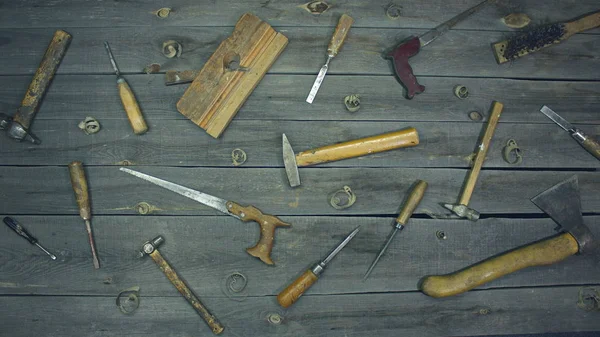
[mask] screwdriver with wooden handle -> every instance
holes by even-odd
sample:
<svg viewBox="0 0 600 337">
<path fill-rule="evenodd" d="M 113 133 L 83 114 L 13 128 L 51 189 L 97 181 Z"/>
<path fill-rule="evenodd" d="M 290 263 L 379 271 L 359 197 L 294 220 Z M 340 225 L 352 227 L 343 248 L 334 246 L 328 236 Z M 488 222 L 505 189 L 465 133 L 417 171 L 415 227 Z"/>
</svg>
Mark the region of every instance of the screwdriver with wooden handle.
<svg viewBox="0 0 600 337">
<path fill-rule="evenodd" d="M 316 79 L 306 100 L 306 102 L 311 103 L 313 102 L 315 97 L 328 70 L 329 63 L 332 58 L 336 56 L 341 48 L 354 21 L 353 18 L 345 14 L 343 14 L 340 18 L 336 27 L 333 35 L 328 46 L 327 53 L 328 57 L 326 62 L 320 70 Z"/>
<path fill-rule="evenodd" d="M 100 268 L 99 260 L 96 251 L 91 225 L 91 209 L 87 183 L 85 173 L 82 162 L 74 161 L 68 165 L 71 182 L 81 217 L 84 220 L 90 244 L 94 266 L 96 269 Z"/>
<path fill-rule="evenodd" d="M 148 129 L 148 127 L 145 121 L 136 98 L 131 88 L 126 81 L 121 75 L 113 56 L 110 48 L 108 42 L 104 42 L 111 63 L 117 76 L 117 85 L 122 103 L 134 133 L 138 135 L 145 133 Z"/>
<path fill-rule="evenodd" d="M 395 225 L 386 242 L 365 274 L 363 280 L 367 279 L 374 268 L 387 249 L 393 239 L 398 232 L 403 230 L 406 224 L 419 204 L 423 197 L 428 185 L 425 181 L 419 179 L 410 193 L 400 213 L 396 219 Z"/>
<path fill-rule="evenodd" d="M 292 283 L 277 295 L 277 301 L 282 307 L 287 308 L 297 301 L 302 295 L 308 289 L 317 281 L 319 276 L 324 270 L 330 261 L 349 243 L 360 230 L 360 226 L 355 229 L 338 245 L 332 250 L 324 260 L 315 264 L 312 268 L 307 270 Z"/>
</svg>

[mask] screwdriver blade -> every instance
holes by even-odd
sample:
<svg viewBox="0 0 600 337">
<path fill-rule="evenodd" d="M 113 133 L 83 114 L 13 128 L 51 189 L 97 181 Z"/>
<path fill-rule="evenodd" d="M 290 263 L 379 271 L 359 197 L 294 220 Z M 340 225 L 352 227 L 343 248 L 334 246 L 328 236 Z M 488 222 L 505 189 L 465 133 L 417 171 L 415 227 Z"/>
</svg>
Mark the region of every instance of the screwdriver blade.
<svg viewBox="0 0 600 337">
<path fill-rule="evenodd" d="M 356 235 L 359 231 L 360 230 L 360 226 L 359 226 L 351 232 L 338 246 L 331 251 L 328 255 L 321 263 L 323 267 L 327 265 Z"/>
<path fill-rule="evenodd" d="M 107 41 L 105 41 L 104 44 L 106 49 L 112 65 L 117 76 L 120 76 L 120 72 L 117 66 L 112 53 L 109 45 Z"/>
<path fill-rule="evenodd" d="M 381 249 L 376 257 L 365 274 L 362 280 L 366 280 L 378 262 L 385 252 L 395 236 L 403 227 L 399 228 L 395 226 L 393 230 L 390 234 L 384 245 Z"/>
<path fill-rule="evenodd" d="M 53 254 L 51 253 L 38 243 L 35 243 L 35 245 L 48 255 L 49 255 L 49 256 L 52 260 L 56 260 L 58 258 Z"/>
</svg>

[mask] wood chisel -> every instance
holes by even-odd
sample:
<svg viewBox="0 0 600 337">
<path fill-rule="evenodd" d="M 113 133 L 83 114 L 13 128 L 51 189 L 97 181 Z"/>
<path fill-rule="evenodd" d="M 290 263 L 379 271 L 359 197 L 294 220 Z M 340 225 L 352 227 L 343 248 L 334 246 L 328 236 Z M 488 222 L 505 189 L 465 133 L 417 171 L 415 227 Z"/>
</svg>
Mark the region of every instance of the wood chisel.
<svg viewBox="0 0 600 337">
<path fill-rule="evenodd" d="M 329 63 L 338 53 L 341 48 L 354 21 L 353 17 L 343 14 L 339 20 L 328 46 L 327 53 L 327 59 L 325 64 L 320 70 L 316 79 L 306 100 L 305 101 L 312 104 L 319 89 L 328 70 Z"/>
<path fill-rule="evenodd" d="M 287 308 L 297 301 L 302 294 L 307 290 L 317 281 L 319 276 L 324 270 L 328 264 L 356 235 L 360 231 L 360 226 L 355 229 L 339 244 L 331 251 L 325 259 L 315 265 L 310 269 L 306 271 L 280 293 L 278 294 L 277 299 L 278 302 L 282 307 Z"/>
<path fill-rule="evenodd" d="M 540 110 L 544 114 L 562 128 L 571 134 L 572 137 L 585 149 L 596 158 L 600 160 L 600 144 L 596 140 L 589 136 L 579 129 L 575 127 L 568 122 L 548 107 L 544 105 Z"/>
<path fill-rule="evenodd" d="M 131 88 L 126 81 L 121 75 L 113 56 L 108 42 L 104 42 L 110 61 L 117 76 L 117 84 L 121 100 L 134 133 L 138 135 L 145 133 L 148 129 L 137 100 Z"/>
<path fill-rule="evenodd" d="M 37 239 L 30 234 L 24 227 L 11 217 L 4 217 L 3 221 L 5 224 L 19 235 L 28 241 L 32 244 L 37 246 L 41 250 L 49 256 L 52 260 L 56 260 L 56 256 L 50 252 L 41 245 L 39 244 Z"/>
<path fill-rule="evenodd" d="M 374 268 L 387 249 L 389 245 L 397 233 L 403 229 L 422 199 L 427 188 L 428 184 L 422 180 L 418 180 L 416 184 L 410 193 L 400 213 L 396 219 L 395 225 L 386 242 L 365 274 L 363 280 L 367 279 Z"/>
<path fill-rule="evenodd" d="M 486 0 L 449 20 L 420 36 L 414 36 L 407 39 L 402 42 L 392 50 L 384 55 L 385 58 L 392 59 L 395 73 L 398 79 L 407 90 L 406 98 L 411 99 L 417 94 L 424 92 L 425 87 L 419 84 L 408 61 L 408 59 L 418 54 L 421 48 L 426 46 L 445 33 L 458 23 L 464 20 L 471 15 L 477 12 L 490 3 L 497 1 L 495 0 Z"/>
</svg>

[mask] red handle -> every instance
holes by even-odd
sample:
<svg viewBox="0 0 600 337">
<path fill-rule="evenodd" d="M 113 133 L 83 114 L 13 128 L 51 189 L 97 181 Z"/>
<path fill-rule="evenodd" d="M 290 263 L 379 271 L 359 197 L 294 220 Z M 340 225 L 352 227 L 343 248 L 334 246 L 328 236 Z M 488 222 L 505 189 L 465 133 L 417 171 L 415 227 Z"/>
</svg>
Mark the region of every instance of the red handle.
<svg viewBox="0 0 600 337">
<path fill-rule="evenodd" d="M 392 58 L 395 72 L 399 80 L 407 90 L 406 98 L 411 99 L 417 94 L 424 92 L 425 87 L 419 84 L 408 61 L 409 58 L 417 54 L 420 50 L 420 41 L 418 37 L 413 37 L 397 46 L 396 48 L 387 54 L 387 58 Z"/>
</svg>

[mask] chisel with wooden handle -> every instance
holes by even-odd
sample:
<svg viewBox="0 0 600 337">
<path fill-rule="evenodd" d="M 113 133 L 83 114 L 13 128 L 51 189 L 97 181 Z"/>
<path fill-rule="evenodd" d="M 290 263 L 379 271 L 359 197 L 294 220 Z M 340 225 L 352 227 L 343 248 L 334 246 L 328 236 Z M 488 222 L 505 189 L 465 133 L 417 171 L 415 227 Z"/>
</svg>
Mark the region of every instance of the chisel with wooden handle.
<svg viewBox="0 0 600 337">
<path fill-rule="evenodd" d="M 338 53 L 344 43 L 348 33 L 354 21 L 353 17 L 343 14 L 340 18 L 336 27 L 333 35 L 328 46 L 327 53 L 328 57 L 325 64 L 320 70 L 316 79 L 306 100 L 307 103 L 312 103 L 319 89 L 328 70 L 329 63 Z"/>
<path fill-rule="evenodd" d="M 307 270 L 292 283 L 277 295 L 277 301 L 282 307 L 286 308 L 290 306 L 298 300 L 306 290 L 307 290 L 318 280 L 319 276 L 324 270 L 330 261 L 349 243 L 360 230 L 360 226 L 355 229 L 338 245 L 331 251 L 325 259 L 314 265 L 311 269 Z"/>
<path fill-rule="evenodd" d="M 295 187 L 300 185 L 300 180 L 298 168 L 317 164 L 358 157 L 370 154 L 378 153 L 395 149 L 415 146 L 419 144 L 419 139 L 417 130 L 411 127 L 406 129 L 369 137 L 354 140 L 330 145 L 315 149 L 305 151 L 295 154 L 286 135 L 283 133 L 283 159 L 288 179 L 291 187 Z"/>
<path fill-rule="evenodd" d="M 92 216 L 87 182 L 82 162 L 74 161 L 68 165 L 72 187 L 75 195 L 81 218 L 84 220 L 92 253 L 93 263 L 96 269 L 100 268 L 99 260 L 97 254 L 91 226 L 91 220 Z"/>
<path fill-rule="evenodd" d="M 137 100 L 131 88 L 125 79 L 121 75 L 113 56 L 107 41 L 105 43 L 105 47 L 109 56 L 112 65 L 117 76 L 117 85 L 122 103 L 134 133 L 138 135 L 145 133 L 148 129 L 148 127 L 145 121 Z"/>
</svg>

